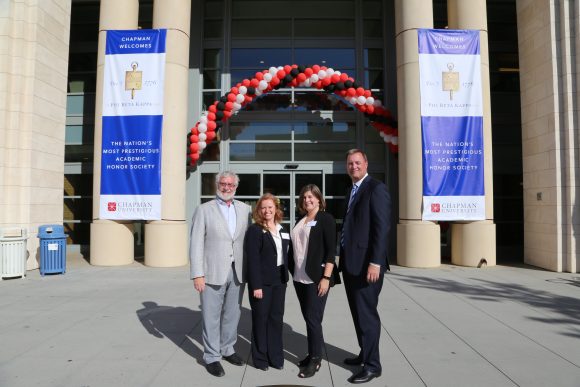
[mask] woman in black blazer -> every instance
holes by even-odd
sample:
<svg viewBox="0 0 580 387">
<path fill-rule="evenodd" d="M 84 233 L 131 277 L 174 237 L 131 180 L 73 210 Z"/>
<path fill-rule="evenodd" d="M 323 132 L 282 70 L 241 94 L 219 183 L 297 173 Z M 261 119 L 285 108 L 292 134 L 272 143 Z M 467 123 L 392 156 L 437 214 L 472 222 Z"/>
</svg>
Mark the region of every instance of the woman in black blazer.
<svg viewBox="0 0 580 387">
<path fill-rule="evenodd" d="M 254 224 L 248 227 L 244 243 L 245 254 L 247 261 L 247 277 L 249 289 L 249 298 L 252 311 L 252 358 L 255 367 L 264 371 L 268 370 L 268 366 L 282 370 L 284 361 L 282 336 L 283 328 L 283 320 L 286 286 L 288 279 L 288 252 L 290 248 L 290 236 L 280 223 L 283 217 L 279 199 L 269 193 L 263 195 L 258 201 L 253 213 Z"/>
<path fill-rule="evenodd" d="M 328 213 L 324 212 L 326 206 L 320 190 L 315 184 L 309 184 L 302 188 L 299 198 L 298 207 L 300 211 L 304 216 L 295 226 L 291 233 L 292 245 L 292 253 L 289 262 L 289 269 L 293 276 L 293 281 L 307 329 L 308 355 L 298 363 L 300 370 L 299 377 L 304 378 L 313 376 L 318 370 L 321 364 L 323 342 L 322 321 L 329 288 L 334 285 L 334 279 L 339 278 L 335 269 L 336 237 L 336 225 L 334 217 Z"/>
</svg>

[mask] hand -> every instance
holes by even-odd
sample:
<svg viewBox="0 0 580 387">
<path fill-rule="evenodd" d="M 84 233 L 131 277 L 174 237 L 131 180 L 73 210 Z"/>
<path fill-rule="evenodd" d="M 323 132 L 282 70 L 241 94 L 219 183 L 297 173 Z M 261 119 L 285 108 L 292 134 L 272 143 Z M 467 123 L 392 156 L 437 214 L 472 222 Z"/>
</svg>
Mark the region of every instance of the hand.
<svg viewBox="0 0 580 387">
<path fill-rule="evenodd" d="M 254 298 L 261 299 L 263 298 L 263 293 L 262 289 L 255 289 L 253 292 L 253 294 Z"/>
<path fill-rule="evenodd" d="M 194 281 L 194 288 L 200 293 L 204 291 L 205 287 L 205 281 L 204 277 L 196 277 L 198 278 L 194 278 L 193 283 Z"/>
<path fill-rule="evenodd" d="M 372 283 L 377 282 L 379 278 L 380 274 L 380 266 L 369 264 L 367 274 L 367 282 Z"/>
<path fill-rule="evenodd" d="M 329 288 L 329 283 L 330 281 L 324 278 L 322 278 L 319 283 L 318 286 L 318 296 L 321 297 L 322 297 L 328 292 Z"/>
</svg>

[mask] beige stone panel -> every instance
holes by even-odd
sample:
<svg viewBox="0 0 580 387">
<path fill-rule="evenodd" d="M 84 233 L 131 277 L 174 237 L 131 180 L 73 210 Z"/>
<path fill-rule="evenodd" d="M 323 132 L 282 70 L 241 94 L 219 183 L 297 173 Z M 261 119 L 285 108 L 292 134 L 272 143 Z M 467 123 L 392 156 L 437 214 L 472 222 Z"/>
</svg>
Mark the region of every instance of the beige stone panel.
<svg viewBox="0 0 580 387">
<path fill-rule="evenodd" d="M 556 102 L 554 96 L 555 95 L 551 95 L 537 103 L 537 116 L 540 117 L 546 116 L 550 117 L 554 116 L 554 114 L 558 112 L 558 107 L 556 106 Z"/>
<path fill-rule="evenodd" d="M 521 105 L 522 131 L 527 133 L 527 129 L 528 129 L 527 125 L 529 122 L 533 122 L 538 116 L 537 112 L 538 108 L 537 103 L 523 105 Z M 535 134 L 539 136 L 540 133 Z"/>
<path fill-rule="evenodd" d="M 48 101 L 62 107 L 66 107 L 66 93 L 62 92 L 65 91 L 67 86 L 67 78 L 58 72 L 52 67 L 40 62 L 36 62 L 35 67 L 35 75 L 37 82 L 35 89 L 36 95 L 42 97 Z M 58 99 L 54 100 L 56 96 Z"/>
<path fill-rule="evenodd" d="M 485 0 L 472 0 L 468 1 L 462 0 L 448 0 L 447 3 L 449 28 L 456 29 L 470 29 L 487 30 L 487 17 Z"/>
<path fill-rule="evenodd" d="M 174 267 L 188 265 L 188 227 L 186 221 L 153 221 L 145 224 L 145 233 L 147 236 L 147 241 L 145 245 L 145 265 L 153 267 Z"/>
<path fill-rule="evenodd" d="M 556 252 L 558 245 L 558 240 L 556 227 L 555 226 L 553 232 L 538 232 L 524 231 L 524 237 L 528 242 L 526 245 L 533 249 L 540 251 L 551 251 Z"/>
<path fill-rule="evenodd" d="M 49 31 L 43 28 L 39 28 L 37 36 L 37 43 L 53 53 L 59 57 L 63 52 L 68 52 L 68 41 L 64 41 L 60 38 L 54 35 L 53 35 L 52 31 Z"/>
<path fill-rule="evenodd" d="M 22 168 L 7 167 L 2 169 L 3 173 L 2 186 L 16 186 L 25 187 L 30 186 L 30 181 L 34 181 L 30 176 L 31 170 Z"/>
<path fill-rule="evenodd" d="M 8 205 L 12 204 L 19 205 L 26 205 L 30 204 L 30 187 L 26 186 L 3 186 L 3 190 L 4 194 L 0 199 L 0 203 Z"/>
<path fill-rule="evenodd" d="M 187 70 L 189 62 L 189 49 L 183 47 L 189 47 L 189 36 L 181 31 L 171 30 L 167 30 L 167 43 L 166 60 L 166 64 L 173 64 L 185 67 Z"/>
<path fill-rule="evenodd" d="M 2 211 L 0 215 L 1 223 L 12 226 L 18 224 L 25 224 L 30 220 L 28 215 L 30 210 L 26 204 L 12 203 L 8 204 L 2 203 L 0 198 L 0 209 Z"/>
<path fill-rule="evenodd" d="M 46 48 L 41 46 L 37 46 L 36 55 L 36 61 L 39 62 L 52 64 L 52 68 L 57 72 L 62 75 L 68 78 L 68 52 L 64 56 L 58 55 L 54 53 Z"/>
<path fill-rule="evenodd" d="M 433 28 L 433 5 L 431 0 L 395 0 L 395 30 L 398 35 L 402 31 L 419 28 Z"/>
<path fill-rule="evenodd" d="M 550 126 L 553 121 L 553 117 L 544 116 L 529 122 L 525 125 L 525 131 L 522 132 L 522 138 L 525 140 L 530 139 L 541 138 L 545 140 L 549 138 L 548 142 L 554 145 L 549 149 L 553 149 L 555 146 L 555 137 L 553 132 L 549 130 Z"/>
<path fill-rule="evenodd" d="M 138 0 L 127 0 L 123 1 L 113 0 L 101 0 L 99 27 L 100 30 L 133 29 L 137 29 L 137 22 L 139 10 L 139 4 Z"/>
<path fill-rule="evenodd" d="M 411 63 L 418 63 L 419 58 L 418 51 L 418 34 L 416 30 L 401 32 L 396 38 L 396 62 L 397 68 L 404 66 Z"/>
<path fill-rule="evenodd" d="M 496 226 L 490 221 L 481 221 L 462 224 L 454 222 L 451 226 L 451 262 L 456 265 L 472 267 L 491 266 L 496 266 Z"/>
<path fill-rule="evenodd" d="M 397 70 L 397 83 L 405 87 L 398 87 L 397 94 L 398 94 L 399 146 L 402 151 L 399 154 L 399 218 L 404 219 L 421 219 L 422 187 L 422 147 L 420 113 L 418 62 L 405 65 Z"/>
<path fill-rule="evenodd" d="M 34 151 L 32 157 L 31 167 L 41 170 L 58 171 L 64 172 L 64 157 L 62 156 L 50 154 L 39 151 Z"/>
<path fill-rule="evenodd" d="M 555 225 L 551 224 L 539 223 L 528 222 L 527 224 L 526 222 L 526 232 L 530 232 L 530 235 L 535 234 L 546 234 L 544 235 L 552 234 L 556 235 L 555 234 L 557 230 Z"/>
<path fill-rule="evenodd" d="M 559 253 L 556 251 L 543 251 L 526 247 L 524 250 L 524 262 L 527 264 L 546 269 L 551 271 L 560 272 L 562 271 L 561 262 L 553 258 Z"/>
<path fill-rule="evenodd" d="M 128 265 L 134 262 L 134 239 L 133 234 L 134 228 L 132 223 L 125 224 L 106 220 L 95 220 L 91 223 L 90 242 L 91 249 L 90 252 L 90 261 L 91 265 L 100 266 L 115 266 Z"/>
<path fill-rule="evenodd" d="M 558 204 L 558 189 L 555 187 L 539 187 L 535 188 L 531 188 L 523 190 L 526 205 L 531 206 L 537 206 L 554 205 Z M 541 200 L 537 200 L 538 193 L 542 194 L 541 195 Z"/>
<path fill-rule="evenodd" d="M 60 187 L 55 188 L 53 187 L 42 187 L 35 184 L 35 185 L 31 187 L 31 197 L 30 204 L 35 205 L 50 205 L 54 203 L 60 203 L 63 199 L 63 185 L 61 182 Z M 60 218 L 62 218 L 62 214 L 60 214 Z"/>
<path fill-rule="evenodd" d="M 35 133 L 32 137 L 31 148 L 38 152 L 42 152 L 62 157 L 61 161 L 62 161 L 64 165 L 64 151 L 65 145 L 63 140 L 59 138 L 55 138 L 48 135 L 43 134 L 39 133 Z M 64 125 L 62 125 L 61 130 L 64 131 Z"/>
<path fill-rule="evenodd" d="M 524 218 L 525 224 L 532 223 L 541 223 L 554 225 L 559 224 L 557 216 L 557 211 L 558 209 L 556 205 L 532 206 L 531 205 L 524 208 Z"/>
<path fill-rule="evenodd" d="M 29 170 L 30 176 L 30 180 L 35 182 L 35 186 L 40 187 L 44 187 L 59 188 L 61 192 L 60 194 L 62 199 L 64 183 L 63 175 L 65 171 L 51 171 L 45 170 L 31 169 Z"/>
<path fill-rule="evenodd" d="M 423 222 L 419 221 L 407 222 L 401 221 L 397 226 L 397 264 L 403 266 L 421 268 L 430 268 L 440 266 L 441 260 L 440 235 L 440 229 L 439 225 L 429 222 Z"/>
<path fill-rule="evenodd" d="M 547 169 L 551 169 L 551 163 L 550 158 L 553 156 L 548 152 L 544 152 L 536 154 L 529 156 L 523 157 L 523 171 L 526 172 L 538 171 Z"/>
<path fill-rule="evenodd" d="M 49 224 L 62 223 L 63 213 L 63 203 L 61 198 L 60 204 L 40 204 L 38 205 L 34 204 L 30 204 L 30 214 L 29 221 L 33 223 L 45 224 Z"/>
</svg>

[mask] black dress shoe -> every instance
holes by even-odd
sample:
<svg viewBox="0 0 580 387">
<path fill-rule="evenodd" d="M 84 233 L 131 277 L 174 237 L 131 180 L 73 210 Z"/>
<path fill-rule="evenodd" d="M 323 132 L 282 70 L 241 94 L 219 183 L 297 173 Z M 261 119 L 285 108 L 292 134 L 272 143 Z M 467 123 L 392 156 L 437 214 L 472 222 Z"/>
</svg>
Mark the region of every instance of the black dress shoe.
<svg viewBox="0 0 580 387">
<path fill-rule="evenodd" d="M 221 377 L 225 375 L 225 372 L 222 366 L 218 360 L 217 362 L 213 362 L 208 364 L 206 364 L 206 370 L 212 375 L 217 377 Z"/>
<path fill-rule="evenodd" d="M 245 363 L 244 362 L 240 356 L 236 353 L 232 353 L 234 354 L 228 356 L 224 356 L 223 359 L 232 364 L 237 366 L 241 366 Z"/>
<path fill-rule="evenodd" d="M 356 374 L 352 376 L 348 379 L 349 382 L 355 384 L 359 384 L 366 383 L 370 381 L 374 378 L 380 377 L 381 376 L 381 372 L 375 372 L 367 370 L 363 368 L 363 370 Z"/>
<path fill-rule="evenodd" d="M 351 358 L 345 358 L 343 362 L 347 365 L 360 366 L 362 363 L 362 358 L 359 354 L 359 356 Z"/>
<path fill-rule="evenodd" d="M 256 366 L 254 367 L 263 371 L 268 371 L 269 367 L 267 366 Z"/>
<path fill-rule="evenodd" d="M 300 367 L 305 367 L 309 364 L 311 360 L 311 356 L 309 355 L 307 355 L 307 356 L 298 362 L 297 365 Z"/>
<path fill-rule="evenodd" d="M 283 365 L 278 366 L 270 364 L 271 367 L 276 369 L 279 370 L 283 370 L 284 366 L 283 368 Z"/>
</svg>

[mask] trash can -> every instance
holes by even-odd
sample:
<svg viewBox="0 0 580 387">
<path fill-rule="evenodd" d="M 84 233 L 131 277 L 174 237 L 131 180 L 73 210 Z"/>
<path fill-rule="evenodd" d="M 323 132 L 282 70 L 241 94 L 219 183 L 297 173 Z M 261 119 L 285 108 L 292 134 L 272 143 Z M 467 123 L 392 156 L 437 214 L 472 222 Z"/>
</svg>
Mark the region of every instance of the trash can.
<svg viewBox="0 0 580 387">
<path fill-rule="evenodd" d="M 64 227 L 61 225 L 43 225 L 39 227 L 38 237 L 40 240 L 40 273 L 43 277 L 45 274 L 60 273 L 65 273 L 66 269 L 66 239 L 68 235 L 64 233 Z"/>
<path fill-rule="evenodd" d="M 24 278 L 26 274 L 26 269 L 27 247 L 26 249 L 27 231 L 25 228 L 13 227 L 7 228 L 0 228 L 0 280 L 12 277 L 20 277 Z"/>
</svg>

